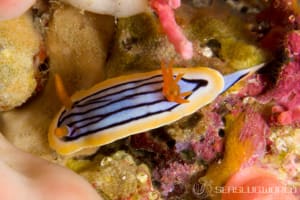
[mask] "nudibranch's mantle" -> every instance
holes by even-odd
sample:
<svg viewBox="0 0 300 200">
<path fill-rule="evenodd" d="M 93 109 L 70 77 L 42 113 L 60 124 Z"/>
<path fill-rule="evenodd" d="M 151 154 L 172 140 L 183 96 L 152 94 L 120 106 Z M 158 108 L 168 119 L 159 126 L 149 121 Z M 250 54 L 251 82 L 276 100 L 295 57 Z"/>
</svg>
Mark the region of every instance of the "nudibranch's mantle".
<svg viewBox="0 0 300 200">
<path fill-rule="evenodd" d="M 212 69 L 199 67 L 197 68 L 178 68 L 173 69 L 174 76 L 181 74 L 185 74 L 178 83 L 182 92 L 193 92 L 188 96 L 184 98 L 190 102 L 181 104 L 168 101 L 164 96 L 162 90 L 163 82 L 163 78 L 160 70 L 145 73 L 141 73 L 110 79 L 96 85 L 90 89 L 76 93 L 72 98 L 73 104 L 72 109 L 68 110 L 63 108 L 55 118 L 51 125 L 49 132 L 49 138 L 50 146 L 56 150 L 59 154 L 69 154 L 85 148 L 100 146 L 131 135 L 166 125 L 192 113 L 213 100 L 219 95 L 224 86 L 223 76 L 218 72 Z M 55 132 L 57 128 L 65 128 L 66 134 L 62 136 L 58 136 Z"/>
</svg>

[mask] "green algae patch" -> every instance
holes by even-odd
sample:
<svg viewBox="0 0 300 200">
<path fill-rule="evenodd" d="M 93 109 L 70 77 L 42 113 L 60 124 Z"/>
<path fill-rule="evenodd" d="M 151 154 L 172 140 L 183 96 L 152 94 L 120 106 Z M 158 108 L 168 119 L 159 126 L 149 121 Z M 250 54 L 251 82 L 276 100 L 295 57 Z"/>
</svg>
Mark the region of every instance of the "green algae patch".
<svg viewBox="0 0 300 200">
<path fill-rule="evenodd" d="M 188 67 L 201 66 L 210 67 L 218 70 L 224 74 L 230 73 L 239 69 L 247 68 L 265 62 L 269 59 L 267 54 L 256 43 L 254 34 L 247 27 L 247 22 L 244 22 L 240 15 L 230 14 L 215 14 L 220 11 L 212 9 L 208 12 L 191 8 L 182 7 L 179 12 L 176 12 L 176 19 L 185 35 L 193 44 L 193 48 L 194 54 L 192 59 L 188 60 L 183 60 L 176 52 L 173 46 L 168 40 L 162 30 L 157 17 L 149 12 L 126 18 L 118 19 L 116 26 L 116 30 L 107 63 L 106 73 L 107 77 L 112 77 L 124 74 L 154 70 L 160 68 L 161 61 L 167 61 L 174 60 L 175 67 Z"/>
<path fill-rule="evenodd" d="M 193 38 L 198 40 L 203 43 L 208 41 L 211 39 L 215 39 L 220 40 L 218 39 L 233 38 L 240 38 L 240 39 L 245 37 L 242 29 L 237 26 L 238 22 L 232 18 L 228 19 L 222 19 L 218 17 L 214 16 L 204 16 L 200 15 L 195 17 L 190 24 L 191 34 Z"/>
<path fill-rule="evenodd" d="M 242 40 L 236 40 L 231 38 L 229 39 L 222 39 L 221 42 L 222 46 L 220 52 L 220 57 L 224 59 L 227 63 L 227 66 L 234 69 L 243 69 L 256 65 L 266 62 L 266 57 L 267 57 L 264 51 L 256 46 L 252 44 L 250 44 Z"/>
<path fill-rule="evenodd" d="M 130 17 L 118 19 L 114 41 L 112 48 L 112 53 L 108 60 L 107 75 L 109 77 L 111 77 L 119 75 L 123 72 L 127 72 L 143 71 L 150 70 L 154 68 L 153 66 L 159 67 L 159 62 L 158 55 L 162 54 L 163 51 L 166 53 L 171 50 L 162 50 L 165 46 L 163 43 L 166 43 L 167 39 L 162 37 L 164 36 L 160 31 L 160 27 L 158 23 L 156 18 L 152 15 L 148 13 L 145 13 Z M 160 53 L 156 52 L 159 51 Z"/>
<path fill-rule="evenodd" d="M 227 17 L 205 16 L 200 15 L 195 17 L 192 21 L 190 29 L 190 34 L 193 39 L 200 41 L 201 45 L 209 44 L 211 40 L 219 43 L 219 49 L 217 53 L 216 53 L 218 57 L 226 63 L 226 66 L 234 70 L 247 68 L 267 61 L 268 57 L 267 53 L 260 48 L 250 36 L 250 32 L 245 28 L 245 22 L 237 16 L 232 15 Z"/>
</svg>

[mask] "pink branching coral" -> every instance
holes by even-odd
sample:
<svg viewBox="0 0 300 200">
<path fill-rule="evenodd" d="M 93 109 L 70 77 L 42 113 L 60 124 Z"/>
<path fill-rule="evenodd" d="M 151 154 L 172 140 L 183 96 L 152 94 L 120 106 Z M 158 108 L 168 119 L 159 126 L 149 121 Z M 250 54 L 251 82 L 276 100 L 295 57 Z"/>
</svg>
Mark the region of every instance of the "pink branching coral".
<svg viewBox="0 0 300 200">
<path fill-rule="evenodd" d="M 176 51 L 185 59 L 189 59 L 192 58 L 193 54 L 193 46 L 191 42 L 186 38 L 181 29 L 176 22 L 173 9 L 179 8 L 181 3 L 180 0 L 150 0 L 150 5 L 152 9 L 156 12 L 159 18 L 161 25 L 169 40 L 174 46 Z"/>
</svg>

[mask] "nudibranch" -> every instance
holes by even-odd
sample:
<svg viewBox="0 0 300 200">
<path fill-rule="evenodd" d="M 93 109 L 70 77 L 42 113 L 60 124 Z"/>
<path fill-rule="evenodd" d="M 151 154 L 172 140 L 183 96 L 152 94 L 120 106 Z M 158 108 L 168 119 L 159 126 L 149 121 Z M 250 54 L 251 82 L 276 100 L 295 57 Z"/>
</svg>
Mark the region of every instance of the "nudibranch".
<svg viewBox="0 0 300 200">
<path fill-rule="evenodd" d="M 67 104 L 67 106 L 61 109 L 54 119 L 50 126 L 48 136 L 50 146 L 60 154 L 65 155 L 77 152 L 83 149 L 96 147 L 107 144 L 122 138 L 166 125 L 191 114 L 212 101 L 224 90 L 224 80 L 222 75 L 217 71 L 210 68 L 199 67 L 191 68 L 173 68 L 162 66 L 163 72 L 159 70 L 149 72 L 133 74 L 110 79 L 100 83 L 87 90 L 77 92 L 71 97 L 72 105 Z M 63 95 L 62 99 L 65 99 L 65 95 Z"/>
</svg>

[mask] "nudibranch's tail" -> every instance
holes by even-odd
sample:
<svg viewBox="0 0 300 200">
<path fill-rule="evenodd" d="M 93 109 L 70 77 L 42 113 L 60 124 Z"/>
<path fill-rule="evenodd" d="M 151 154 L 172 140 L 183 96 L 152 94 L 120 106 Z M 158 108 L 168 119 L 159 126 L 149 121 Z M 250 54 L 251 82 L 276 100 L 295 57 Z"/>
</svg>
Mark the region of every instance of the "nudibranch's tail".
<svg viewBox="0 0 300 200">
<path fill-rule="evenodd" d="M 57 95 L 60 100 L 67 110 L 70 110 L 72 108 L 72 104 L 73 104 L 71 99 L 66 91 L 65 87 L 64 86 L 63 82 L 61 78 L 58 74 L 55 74 L 54 79 L 55 77 L 55 84 Z"/>
<path fill-rule="evenodd" d="M 264 66 L 265 66 L 264 62 L 263 64 L 257 65 L 246 69 L 240 70 L 230 74 L 226 75 L 224 75 L 224 82 L 225 84 L 223 90 L 220 92 L 222 93 L 224 92 L 232 86 L 237 82 L 242 79 L 254 73 L 260 69 Z"/>
<path fill-rule="evenodd" d="M 172 70 L 173 65 L 173 61 L 170 61 L 169 65 L 167 67 L 162 61 L 161 65 L 163 78 L 163 94 L 166 98 L 167 100 L 171 102 L 182 103 L 186 103 L 190 102 L 183 97 L 185 97 L 189 96 L 192 92 L 190 91 L 181 93 L 181 90 L 179 85 L 178 84 L 178 83 L 184 75 L 183 73 L 178 74 L 174 80 L 173 75 L 173 68 Z"/>
</svg>

